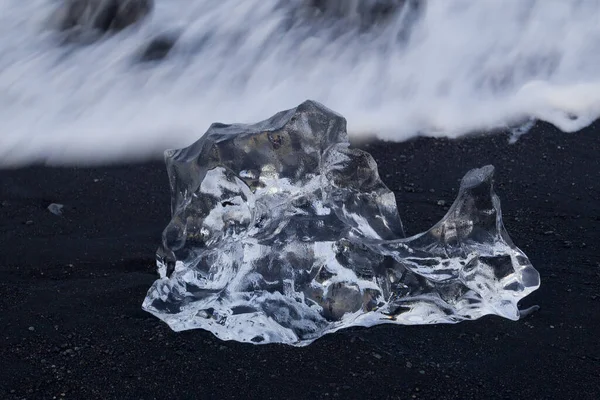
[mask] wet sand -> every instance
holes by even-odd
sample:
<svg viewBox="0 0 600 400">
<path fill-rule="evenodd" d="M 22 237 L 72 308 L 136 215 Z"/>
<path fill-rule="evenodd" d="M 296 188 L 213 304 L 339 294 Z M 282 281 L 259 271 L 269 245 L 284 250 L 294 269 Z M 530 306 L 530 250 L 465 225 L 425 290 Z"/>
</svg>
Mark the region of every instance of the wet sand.
<svg viewBox="0 0 600 400">
<path fill-rule="evenodd" d="M 399 210 L 408 234 L 422 232 L 440 219 L 456 195 L 461 177 L 470 169 L 488 164 L 496 166 L 496 191 L 501 198 L 505 224 L 515 244 L 524 250 L 541 275 L 541 288 L 522 302 L 524 308 L 538 303 L 542 310 L 516 322 L 492 316 L 455 325 L 419 326 L 380 326 L 367 329 L 353 328 L 323 338 L 304 348 L 223 342 L 203 330 L 174 333 L 166 325 L 140 309 L 144 297 L 155 277 L 154 254 L 169 216 L 169 191 L 163 162 L 93 168 L 59 168 L 37 167 L 0 171 L 0 355 L 0 399 L 139 399 L 188 398 L 211 399 L 247 398 L 506 399 L 600 399 L 600 165 L 600 123 L 574 134 L 565 134 L 541 122 L 512 146 L 504 133 L 452 141 L 423 138 L 400 144 L 376 142 L 360 145 L 376 158 L 382 179 L 397 195 Z M 62 217 L 54 215 L 46 209 L 50 203 L 64 204 Z"/>
</svg>

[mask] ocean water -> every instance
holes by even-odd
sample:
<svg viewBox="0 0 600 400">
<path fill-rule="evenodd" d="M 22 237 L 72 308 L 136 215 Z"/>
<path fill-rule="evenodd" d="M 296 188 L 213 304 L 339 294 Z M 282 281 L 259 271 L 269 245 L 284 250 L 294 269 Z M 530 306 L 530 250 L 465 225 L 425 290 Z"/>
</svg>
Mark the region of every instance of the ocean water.
<svg viewBox="0 0 600 400">
<path fill-rule="evenodd" d="M 0 167 L 41 162 L 52 164 L 89 164 L 159 157 L 166 148 L 185 146 L 199 138 L 212 122 L 255 122 L 311 98 L 346 116 L 351 136 L 370 135 L 397 142 L 419 135 L 457 137 L 474 132 L 520 126 L 534 119 L 548 121 L 567 133 L 577 131 L 600 116 L 600 0 L 423 0 L 418 12 L 400 10 L 385 20 L 365 27 L 359 11 L 361 0 L 340 1 L 338 16 L 317 15 L 306 7 L 307 0 L 157 0 L 152 15 L 142 23 L 87 45 L 64 45 L 48 21 L 59 0 L 0 0 Z M 163 32 L 180 32 L 180 38 L 167 59 L 141 65 L 135 58 L 152 37 Z"/>
</svg>

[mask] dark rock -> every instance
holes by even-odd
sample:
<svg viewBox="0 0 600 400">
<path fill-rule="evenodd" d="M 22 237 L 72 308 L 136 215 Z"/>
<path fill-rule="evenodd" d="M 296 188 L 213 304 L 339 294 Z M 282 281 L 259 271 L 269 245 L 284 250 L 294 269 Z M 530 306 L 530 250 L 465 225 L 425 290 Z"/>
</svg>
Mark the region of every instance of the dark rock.
<svg viewBox="0 0 600 400">
<path fill-rule="evenodd" d="M 96 37 L 109 32 L 118 32 L 144 19 L 153 10 L 153 0 L 64 0 L 62 6 L 56 11 L 52 17 L 52 23 L 59 31 L 67 32 L 70 40 Z"/>
<path fill-rule="evenodd" d="M 158 61 L 166 58 L 176 43 L 179 37 L 180 33 L 169 33 L 161 34 L 153 38 L 142 50 L 139 59 L 141 62 L 145 62 Z"/>
<path fill-rule="evenodd" d="M 117 30 L 121 30 L 131 25 L 136 23 L 146 17 L 153 9 L 153 0 L 123 0 L 118 2 L 119 4 L 117 12 L 109 29 Z"/>
<path fill-rule="evenodd" d="M 352 19 L 359 22 L 364 29 L 374 25 L 386 22 L 402 11 L 406 10 L 403 16 L 409 20 L 415 20 L 422 12 L 426 2 L 425 0 L 361 0 L 357 1 L 339 0 L 308 0 L 309 6 L 322 15 L 333 18 Z"/>
</svg>

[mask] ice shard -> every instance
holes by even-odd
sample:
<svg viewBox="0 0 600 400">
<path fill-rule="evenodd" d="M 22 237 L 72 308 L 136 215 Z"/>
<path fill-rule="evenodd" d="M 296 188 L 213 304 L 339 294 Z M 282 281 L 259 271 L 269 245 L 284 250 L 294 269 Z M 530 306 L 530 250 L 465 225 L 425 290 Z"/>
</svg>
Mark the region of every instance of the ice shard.
<svg viewBox="0 0 600 400">
<path fill-rule="evenodd" d="M 276 342 L 304 346 L 325 334 L 350 326 L 370 326 L 383 323 L 408 324 L 455 323 L 493 313 L 514 320 L 519 319 L 518 301 L 539 287 L 539 275 L 523 252 L 512 243 L 502 223 L 500 202 L 493 189 L 493 166 L 472 170 L 463 177 L 458 196 L 445 217 L 428 231 L 406 239 L 393 194 L 380 179 L 375 161 L 367 152 L 349 146 L 345 119 L 317 102 L 308 101 L 293 109 L 278 113 L 268 120 L 252 125 L 213 124 L 204 136 L 187 148 L 167 151 L 165 156 L 172 194 L 172 219 L 164 231 L 156 259 L 160 277 L 149 290 L 142 308 L 163 320 L 175 331 L 199 328 L 207 330 L 222 339 L 258 343 Z"/>
</svg>

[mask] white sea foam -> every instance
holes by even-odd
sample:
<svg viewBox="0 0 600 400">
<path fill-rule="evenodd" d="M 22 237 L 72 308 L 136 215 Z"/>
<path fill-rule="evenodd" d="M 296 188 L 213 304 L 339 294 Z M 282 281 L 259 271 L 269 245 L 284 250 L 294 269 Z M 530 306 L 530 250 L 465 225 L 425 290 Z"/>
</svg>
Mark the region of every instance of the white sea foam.
<svg viewBox="0 0 600 400">
<path fill-rule="evenodd" d="M 56 164 L 104 162 L 160 155 L 165 148 L 184 146 L 197 139 L 212 122 L 255 122 L 310 98 L 318 101 L 346 116 L 352 135 L 371 134 L 397 142 L 419 135 L 456 137 L 474 131 L 503 127 L 535 118 L 551 122 L 564 131 L 576 131 L 600 116 L 600 0 L 429 0 L 406 43 L 396 41 L 403 15 L 396 15 L 394 22 L 362 34 L 352 30 L 340 31 L 340 24 L 309 23 L 291 12 L 306 0 L 157 0 L 152 17 L 140 25 L 88 46 L 60 46 L 46 23 L 57 0 L 0 0 L 0 166 L 43 161 Z M 182 34 L 168 60 L 141 66 L 134 57 L 151 36 L 166 30 L 181 30 Z"/>
</svg>

